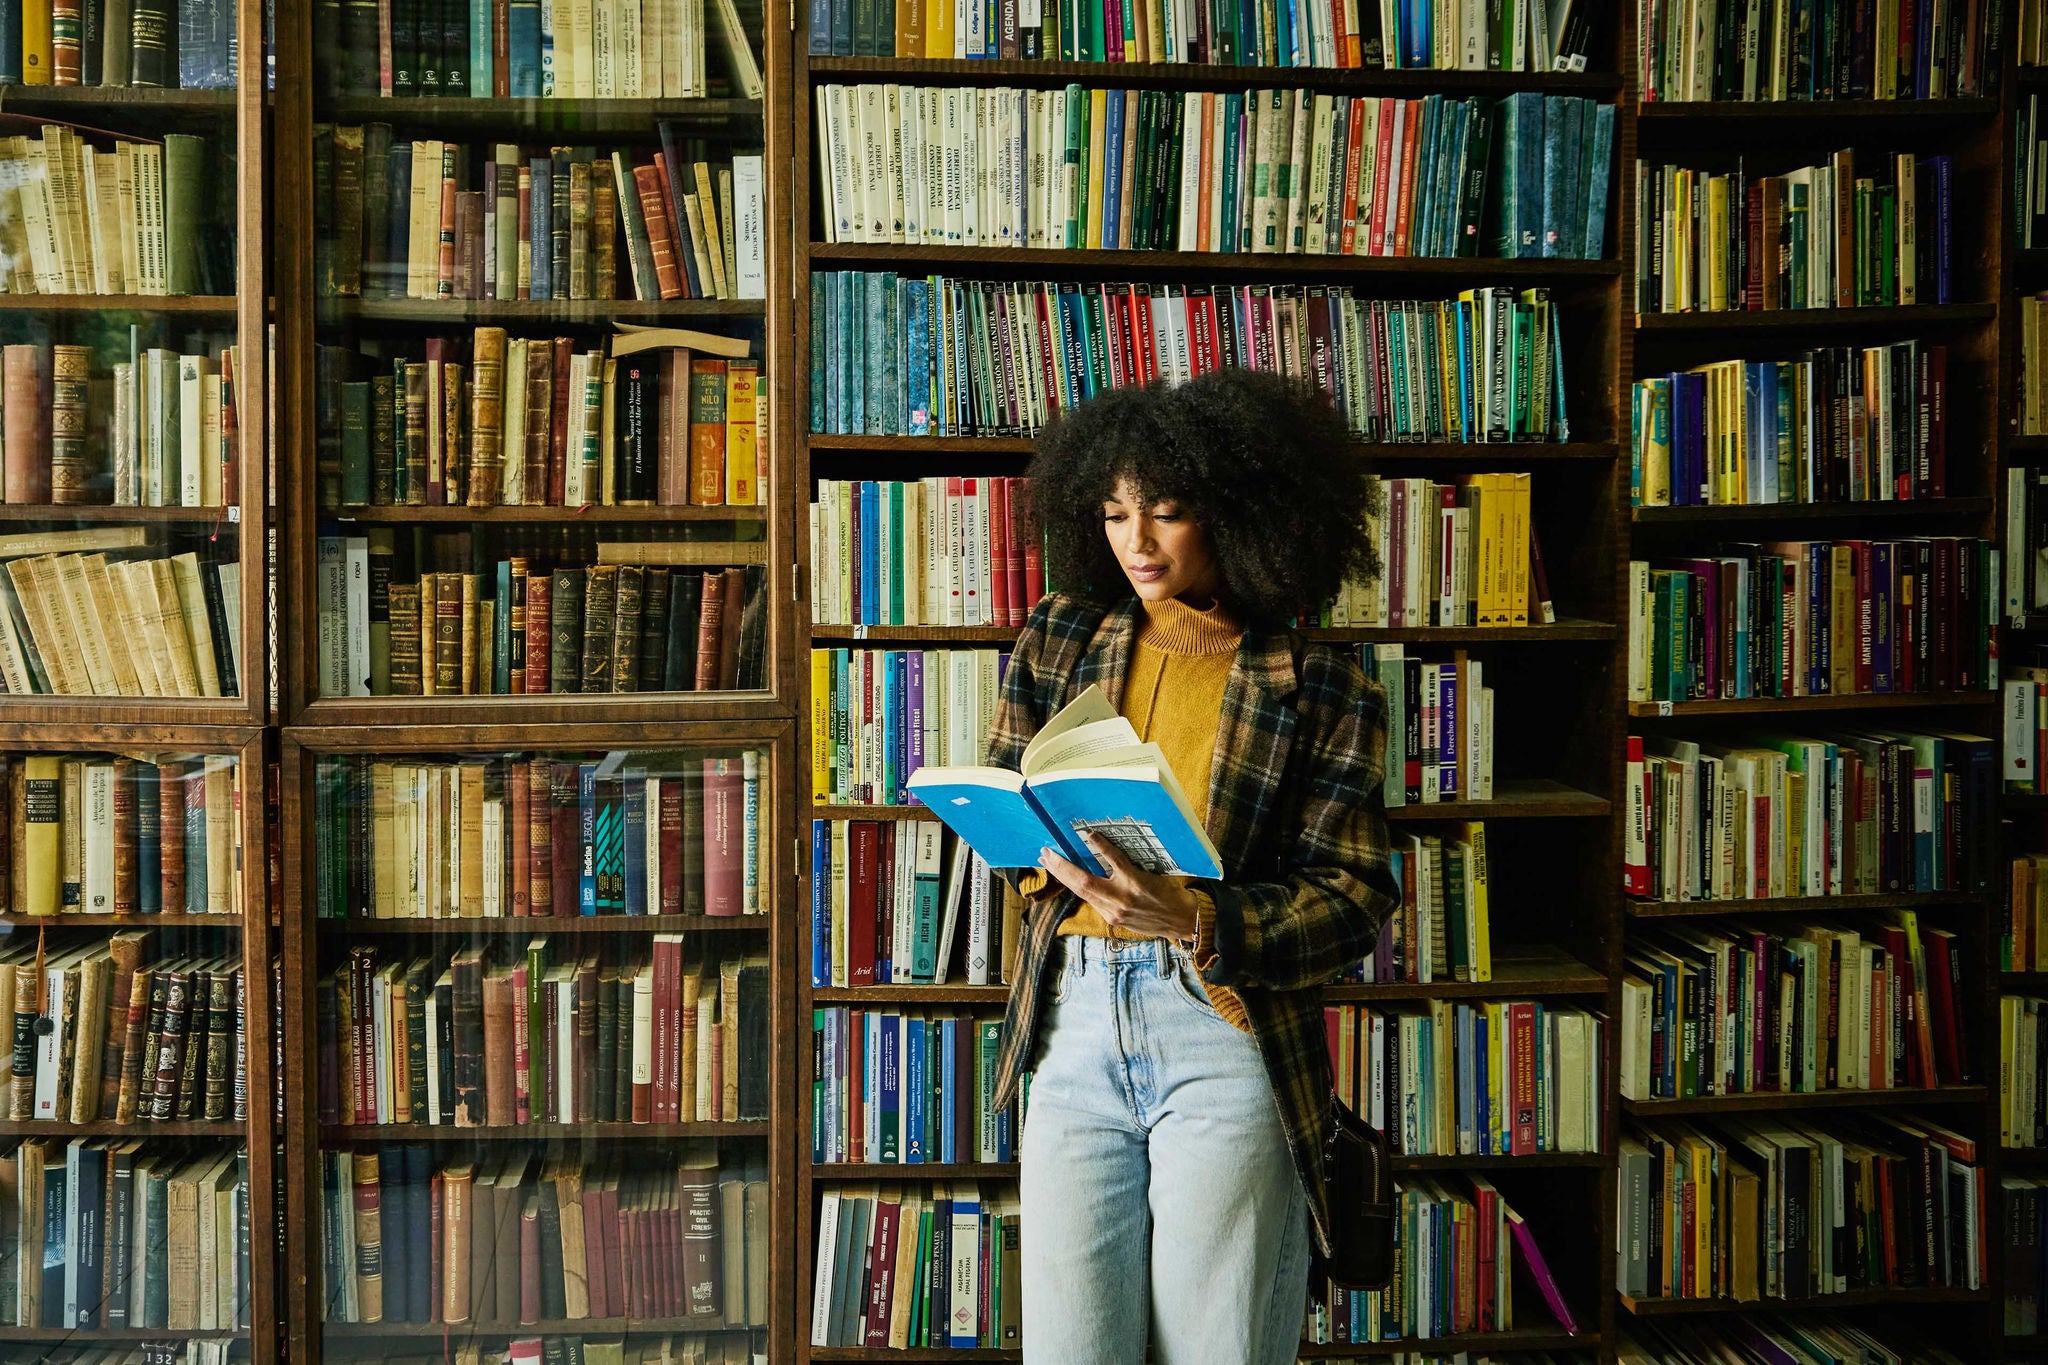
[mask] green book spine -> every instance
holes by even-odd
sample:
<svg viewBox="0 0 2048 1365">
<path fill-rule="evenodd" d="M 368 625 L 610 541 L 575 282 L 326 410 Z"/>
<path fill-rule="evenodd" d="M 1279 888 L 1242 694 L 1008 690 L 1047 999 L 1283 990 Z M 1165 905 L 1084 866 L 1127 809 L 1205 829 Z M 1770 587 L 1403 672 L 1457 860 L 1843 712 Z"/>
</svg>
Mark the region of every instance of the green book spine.
<svg viewBox="0 0 2048 1365">
<path fill-rule="evenodd" d="M 173 133 L 165 135 L 163 144 L 166 275 L 166 287 L 170 295 L 189 295 L 202 292 L 201 252 L 206 223 L 205 198 L 206 141 L 197 135 Z M 331 258 L 327 283 L 332 282 Z"/>
</svg>

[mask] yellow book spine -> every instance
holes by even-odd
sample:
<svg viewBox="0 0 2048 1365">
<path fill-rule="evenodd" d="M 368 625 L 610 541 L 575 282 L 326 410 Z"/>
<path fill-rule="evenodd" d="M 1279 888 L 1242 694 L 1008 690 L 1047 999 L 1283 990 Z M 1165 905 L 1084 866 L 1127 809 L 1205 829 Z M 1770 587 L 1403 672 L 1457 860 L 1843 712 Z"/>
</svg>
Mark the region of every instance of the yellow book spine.
<svg viewBox="0 0 2048 1365">
<path fill-rule="evenodd" d="M 54 53 L 52 18 L 52 5 L 49 0 L 30 0 L 19 7 L 22 41 L 22 83 L 28 85 L 48 85 L 53 83 Z"/>
<path fill-rule="evenodd" d="M 1471 978 L 1475 983 L 1492 981 L 1491 964 L 1489 882 L 1485 832 L 1483 822 L 1467 823 L 1465 831 L 1470 846 L 1467 858 L 1468 886 L 1467 902 L 1470 919 L 1468 938 Z"/>
<path fill-rule="evenodd" d="M 812 801 L 822 803 L 829 799 L 833 766 L 831 742 L 831 698 L 829 685 L 831 672 L 831 649 L 812 649 L 810 656 L 811 699 L 810 718 L 810 745 L 812 788 Z"/>
<path fill-rule="evenodd" d="M 725 499 L 727 505 L 744 506 L 756 503 L 758 435 L 757 414 L 758 365 L 754 362 L 734 360 L 727 365 Z"/>
<path fill-rule="evenodd" d="M 1525 626 L 1530 623 L 1529 595 L 1530 529 L 1532 474 L 1525 472 L 1500 475 L 1509 488 L 1508 529 L 1503 548 L 1502 569 L 1506 582 L 1508 625 Z"/>
<path fill-rule="evenodd" d="M 1090 106 L 1086 202 L 1085 243 L 1087 249 L 1102 249 L 1103 219 L 1102 215 L 1103 189 L 1104 139 L 1107 123 L 1107 90 L 1098 88 L 1089 92 Z"/>
</svg>

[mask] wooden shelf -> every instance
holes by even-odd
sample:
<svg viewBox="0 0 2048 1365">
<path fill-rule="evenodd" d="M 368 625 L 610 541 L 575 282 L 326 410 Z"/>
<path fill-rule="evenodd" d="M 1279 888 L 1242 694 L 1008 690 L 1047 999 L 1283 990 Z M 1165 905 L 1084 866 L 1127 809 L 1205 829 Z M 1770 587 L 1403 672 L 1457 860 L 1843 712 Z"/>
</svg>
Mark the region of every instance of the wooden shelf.
<svg viewBox="0 0 2048 1365">
<path fill-rule="evenodd" d="M 1995 118 L 1999 105 L 1994 98 L 1931 100 L 1851 100 L 1677 101 L 1640 103 L 1635 114 L 1642 126 L 1703 122 L 1761 124 L 1769 132 L 1773 125 L 1794 122 L 1862 122 L 1948 120 L 1959 122 Z"/>
<path fill-rule="evenodd" d="M 673 300 L 604 300 L 600 301 L 332 298 L 319 301 L 319 320 L 326 323 L 352 321 L 430 325 L 477 324 L 548 324 L 561 326 L 608 327 L 615 321 L 756 317 L 765 314 L 765 301 L 704 298 Z"/>
<path fill-rule="evenodd" d="M 1739 1301 L 1728 1298 L 1635 1298 L 1621 1293 L 1616 1296 L 1621 1307 L 1636 1316 L 1660 1316 L 1708 1313 L 1751 1313 L 1795 1309 L 1842 1309 L 1864 1307 L 1920 1306 L 1981 1303 L 1988 1298 L 1988 1290 L 1900 1286 L 1878 1289 L 1866 1289 L 1798 1299 L 1764 1298 L 1753 1301 Z"/>
<path fill-rule="evenodd" d="M 1605 995 L 1609 985 L 1604 973 L 1552 947 L 1497 947 L 1491 981 L 1480 982 L 1448 980 L 1429 983 L 1341 983 L 1324 987 L 1324 998 L 1331 1003 L 1400 1000 L 1500 998 L 1528 995 Z"/>
<path fill-rule="evenodd" d="M 1637 525 L 1708 524 L 1748 521 L 1842 521 L 1859 522 L 1875 519 L 1894 519 L 1981 516 L 1991 513 L 1995 502 L 1989 497 L 1964 497 L 1958 498 L 1860 501 L 1835 503 L 1791 503 L 1632 508 L 1631 520 Z"/>
<path fill-rule="evenodd" d="M 448 97 L 417 98 L 347 97 L 319 101 L 319 118 L 344 123 L 387 121 L 398 129 L 424 128 L 495 136 L 512 127 L 520 128 L 524 142 L 549 134 L 576 134 L 587 137 L 641 141 L 650 138 L 658 119 L 706 126 L 760 124 L 764 105 L 758 100 L 723 98 L 670 99 L 576 98 L 482 98 Z"/>
<path fill-rule="evenodd" d="M 71 912 L 47 916 L 0 914 L 0 925 L 10 929 L 71 928 L 105 927 L 110 928 L 143 927 L 217 929 L 238 930 L 243 923 L 241 914 L 134 913 L 104 914 Z"/>
<path fill-rule="evenodd" d="M 42 504 L 0 503 L 0 522 L 117 523 L 211 526 L 219 524 L 240 525 L 240 508 L 235 506 L 192 507 L 122 506 L 95 504 Z"/>
<path fill-rule="evenodd" d="M 1898 1088 L 1886 1090 L 1831 1090 L 1809 1093 L 1765 1092 L 1665 1100 L 1621 1100 L 1624 1110 L 1639 1117 L 1789 1110 L 1816 1110 L 1877 1107 L 1957 1106 L 1984 1103 L 1989 1092 L 1983 1085 L 1957 1085 L 1934 1088 Z"/>
<path fill-rule="evenodd" d="M 1600 441 L 1560 442 L 1522 442 L 1358 442 L 1353 447 L 1362 457 L 1376 461 L 1430 461 L 1519 464 L 1526 461 L 1601 461 L 1617 459 L 1620 448 L 1617 443 Z M 1036 448 L 1033 438 L 1020 436 L 923 436 L 811 433 L 802 438 L 811 452 L 967 454 L 972 455 L 1028 455 Z"/>
<path fill-rule="evenodd" d="M 648 524 L 674 522 L 712 522 L 721 523 L 766 521 L 769 508 L 758 506 L 681 506 L 669 505 L 617 506 L 587 505 L 568 507 L 532 505 L 490 506 L 362 505 L 342 508 L 323 513 L 338 520 L 383 524 L 439 523 L 523 524 L 560 523 L 607 523 Z"/>
<path fill-rule="evenodd" d="M 1990 706 L 1998 702 L 1998 694 L 1987 689 L 1956 692 L 1830 694 L 1813 696 L 1698 699 L 1673 703 L 1629 702 L 1629 716 L 1640 719 L 1675 716 L 1756 714 L 1767 716 L 1785 712 L 1814 712 L 1945 707 L 1949 708 Z"/>
<path fill-rule="evenodd" d="M 837 1163 L 812 1161 L 810 1165 L 813 1180 L 823 1182 L 878 1180 L 971 1179 L 1016 1179 L 1020 1170 L 1019 1162 L 889 1163 Z"/>
<path fill-rule="evenodd" d="M 233 1329 L 216 1330 L 153 1328 L 40 1328 L 0 1325 L 0 1342 L 41 1342 L 60 1343 L 88 1348 L 99 1343 L 144 1342 L 160 1342 L 171 1343 L 186 1340 L 247 1340 L 248 1331 Z"/>
<path fill-rule="evenodd" d="M 0 85 L 0 112 L 33 112 L 52 109 L 74 119 L 96 108 L 135 107 L 138 112 L 203 111 L 225 115 L 235 111 L 238 92 L 233 89 L 192 89 L 134 86 L 66 86 L 11 84 Z"/>
<path fill-rule="evenodd" d="M 766 1120 L 663 1123 L 535 1123 L 523 1125 L 463 1127 L 417 1124 L 320 1124 L 322 1142 L 420 1143 L 510 1142 L 560 1140 L 679 1139 L 766 1136 L 769 1126 Z"/>
<path fill-rule="evenodd" d="M 768 914 L 734 916 L 662 915 L 545 916 L 440 920 L 316 919 L 317 930 L 336 936 L 347 935 L 397 936 L 552 935 L 598 935 L 635 933 L 769 931 L 772 927 Z"/>
<path fill-rule="evenodd" d="M 1489 801 L 1463 801 L 1409 804 L 1387 810 L 1386 816 L 1389 821 L 1459 820 L 1480 819 L 1593 818 L 1608 815 L 1611 804 L 1605 799 L 1578 790 L 1552 780 L 1539 778 L 1496 781 L 1496 797 Z"/>
<path fill-rule="evenodd" d="M 1919 910 L 1983 904 L 2001 894 L 1995 891 L 1981 893 L 1959 892 L 1913 892 L 1818 896 L 1801 896 L 1746 899 L 1667 901 L 1624 898 L 1624 913 L 1633 918 L 1693 918 L 1713 916 L 1790 913 L 1830 916 L 1897 908 Z"/>
<path fill-rule="evenodd" d="M 1385 279 L 1391 281 L 1493 281 L 1512 281 L 1525 286 L 1536 282 L 1610 279 L 1620 273 L 1617 260 L 1515 259 L 1317 255 L 1302 253 L 1263 254 L 1156 250 L 1079 249 L 931 244 L 830 243 L 814 241 L 809 248 L 812 267 L 851 267 L 930 262 L 966 269 L 999 267 L 1059 274 L 1117 271 L 1267 277 L 1304 276 Z"/>
<path fill-rule="evenodd" d="M 172 315 L 231 319 L 238 313 L 239 301 L 235 295 L 182 295 L 0 294 L 0 312 L 24 312 L 103 313 L 129 311 Z"/>
<path fill-rule="evenodd" d="M 1622 83 L 1616 73 L 1492 72 L 1458 70 L 1248 66 L 1167 62 L 1095 62 L 1015 59 L 952 59 L 799 55 L 816 83 L 882 78 L 898 81 L 945 77 L 944 84 L 1059 85 L 1098 82 L 1122 88 L 1150 85 L 1201 88 L 1261 88 L 1283 83 L 1292 88 L 1387 94 L 1501 94 L 1529 90 L 1555 94 L 1618 95 Z"/>
<path fill-rule="evenodd" d="M 328 1339 L 525 1337 L 549 1335 L 590 1336 L 653 1334 L 696 1336 L 739 1331 L 747 1329 L 707 1323 L 701 1318 L 589 1318 L 540 1321 L 532 1324 L 414 1323 L 347 1324 L 314 1322 L 314 1331 Z"/>
<path fill-rule="evenodd" d="M 181 1137 L 246 1139 L 249 1133 L 247 1121 L 164 1121 L 140 1120 L 131 1122 L 93 1121 L 81 1123 L 30 1120 L 0 1122 L 0 1138 L 52 1137 L 65 1139 L 87 1137 Z"/>
<path fill-rule="evenodd" d="M 1985 303 L 1921 305 L 1657 314 L 1637 314 L 1635 324 L 1638 337 L 1737 332 L 1763 332 L 1853 328 L 1918 328 L 1942 324 L 1989 321 L 1996 317 L 1996 305 Z"/>
<path fill-rule="evenodd" d="M 890 985 L 859 987 L 818 987 L 811 990 L 811 1003 L 853 1005 L 887 1003 L 911 1004 L 920 1008 L 931 1005 L 964 1005 L 985 1004 L 1000 1005 L 1007 1001 L 1009 990 L 1008 985 Z"/>
<path fill-rule="evenodd" d="M 1606 815 L 1610 802 L 1545 778 L 1497 782 L 1495 800 L 1419 803 L 1388 809 L 1385 817 L 1391 821 L 1557 818 L 1586 818 Z M 937 817 L 924 806 L 812 804 L 812 817 L 866 820 L 916 819 L 934 821 Z"/>
<path fill-rule="evenodd" d="M 1504 643 L 1523 644 L 1614 640 L 1620 628 L 1609 623 L 1567 618 L 1553 624 L 1522 627 L 1419 627 L 1415 628 L 1307 627 L 1301 632 L 1307 639 L 1335 643 L 1407 642 L 1457 644 Z M 878 626 L 812 625 L 808 631 L 813 642 L 975 642 L 1006 643 L 1015 640 L 1022 627 L 996 626 Z"/>
</svg>

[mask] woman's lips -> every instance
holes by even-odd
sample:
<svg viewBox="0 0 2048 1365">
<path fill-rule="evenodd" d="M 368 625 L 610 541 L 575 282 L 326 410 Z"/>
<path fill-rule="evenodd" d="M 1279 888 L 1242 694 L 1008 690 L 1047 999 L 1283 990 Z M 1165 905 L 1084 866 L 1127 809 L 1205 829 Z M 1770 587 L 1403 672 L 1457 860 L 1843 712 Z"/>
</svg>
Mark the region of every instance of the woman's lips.
<svg viewBox="0 0 2048 1365">
<path fill-rule="evenodd" d="M 1126 565 L 1127 574 L 1135 580 L 1143 582 L 1149 582 L 1156 581 L 1164 577 L 1167 571 L 1166 566 L 1138 565 Z"/>
</svg>

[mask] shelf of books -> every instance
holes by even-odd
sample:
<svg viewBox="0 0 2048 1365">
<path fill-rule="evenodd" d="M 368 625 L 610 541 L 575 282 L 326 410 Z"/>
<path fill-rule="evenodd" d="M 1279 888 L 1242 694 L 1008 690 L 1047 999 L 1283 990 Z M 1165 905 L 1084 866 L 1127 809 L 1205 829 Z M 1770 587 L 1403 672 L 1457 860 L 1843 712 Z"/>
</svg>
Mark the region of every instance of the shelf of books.
<svg viewBox="0 0 2048 1365">
<path fill-rule="evenodd" d="M 787 883 L 787 726 L 761 721 L 721 729 L 672 720 L 633 726 L 496 727 L 488 739 L 462 727 L 296 729 L 284 744 L 288 956 L 303 967 L 293 1018 L 297 1157 L 288 1194 L 293 1282 L 306 1285 L 304 1359 L 372 1362 L 426 1347 L 521 1359 L 562 1351 L 588 1359 L 755 1360 L 765 1354 L 784 1280 L 774 1248 L 773 1172 L 784 1169 L 794 1128 L 777 1114 L 789 1053 L 773 1021 L 790 1013 L 783 971 L 793 921 L 774 904 Z"/>
<path fill-rule="evenodd" d="M 1407 903 L 1374 953 L 1330 992 L 1333 1073 L 1340 1093 L 1392 1132 L 1407 1230 L 1402 1291 L 1322 1296 L 1299 1348 L 1304 1359 L 1428 1350 L 1596 1359 L 1607 1336 L 1606 1253 L 1585 1212 L 1610 1206 L 1614 1107 L 1599 1080 L 1613 1045 L 1598 873 L 1610 861 L 1609 680 L 1625 628 L 1611 563 L 1621 538 L 1618 168 L 1627 136 L 1616 26 L 1577 3 L 1537 7 L 1549 22 L 1490 28 L 1476 5 L 1472 61 L 1426 6 L 1283 6 L 1265 16 L 1228 7 L 874 8 L 817 0 L 800 16 L 791 107 L 800 158 L 793 419 L 805 432 L 797 480 L 810 505 L 795 545 L 807 568 L 799 677 L 811 816 L 799 1014 L 811 1027 L 811 1074 L 798 1076 L 796 1360 L 1019 1354 L 1017 1112 L 985 1103 L 1022 903 L 907 792 L 919 765 L 978 763 L 1002 668 L 1032 603 L 1049 588 L 1026 478 L 1033 439 L 1049 420 L 1094 392 L 1247 364 L 1319 383 L 1383 484 L 1374 534 L 1387 579 L 1349 587 L 1302 629 L 1352 652 L 1389 693 L 1388 813 Z M 1492 1236 L 1440 1249 L 1423 1230 L 1467 1220 Z M 1578 1081 L 1514 1099 L 1516 1065 Z M 1480 580 L 1481 552 L 1515 569 Z"/>
<path fill-rule="evenodd" d="M 0 103 L 11 116 L 0 141 L 5 227 L 0 229 L 0 467 L 0 714 L 13 721 L 259 725 L 267 716 L 265 549 L 271 521 L 265 501 L 266 248 L 263 44 L 235 42 L 239 20 L 261 27 L 261 2 L 215 4 L 172 43 L 145 4 L 83 34 L 78 24 L 12 24 L 0 40 Z"/>
<path fill-rule="evenodd" d="M 1647 0 L 1629 7 L 1639 109 L 1629 203 L 1633 327 L 1624 329 L 1629 402 L 1623 873 L 1617 945 L 1617 1332 L 1622 1360 L 1798 1333 L 1853 1351 L 1874 1342 L 1913 1359 L 1998 1359 L 2004 1269 L 1997 1251 L 1999 1070 L 1987 1057 L 1998 949 L 1987 920 L 2003 871 L 1997 719 L 2002 581 L 1996 454 L 2004 427 L 2004 106 L 2011 60 L 1994 31 L 1951 27 L 1947 5 L 1927 7 L 1942 36 L 1906 32 L 1892 6 L 1847 4 L 1793 36 L 1766 17 L 1760 42 L 1692 63 L 1678 36 L 1706 4 Z M 1851 1246 L 1802 1227 L 1870 1228 Z"/>
<path fill-rule="evenodd" d="M 759 3 L 639 0 L 548 8 L 447 5 L 411 37 L 363 5 L 319 5 L 287 26 L 315 55 L 319 79 L 279 100 L 281 134 L 310 149 L 303 249 L 287 254 L 299 304 L 289 323 L 301 362 L 283 416 L 301 453 L 288 558 L 287 718 L 314 724 L 541 722 L 770 715 L 785 624 L 786 533 L 775 502 L 776 388 L 769 343 L 788 327 L 772 223 L 783 210 L 783 177 L 768 175 L 782 133 L 763 77 L 782 56 L 779 40 L 764 60 Z"/>
<path fill-rule="evenodd" d="M 53 1348 L 201 1364 L 276 1360 L 280 1236 L 274 1185 L 277 1126 L 273 1013 L 281 971 L 268 912 L 265 752 L 260 730 L 215 728 L 206 740 L 132 738 L 106 726 L 51 723 L 12 728 L 0 752 L 5 921 L 0 930 L 0 1010 L 17 1037 L 0 1135 L 0 1359 L 38 1360 Z"/>
</svg>

